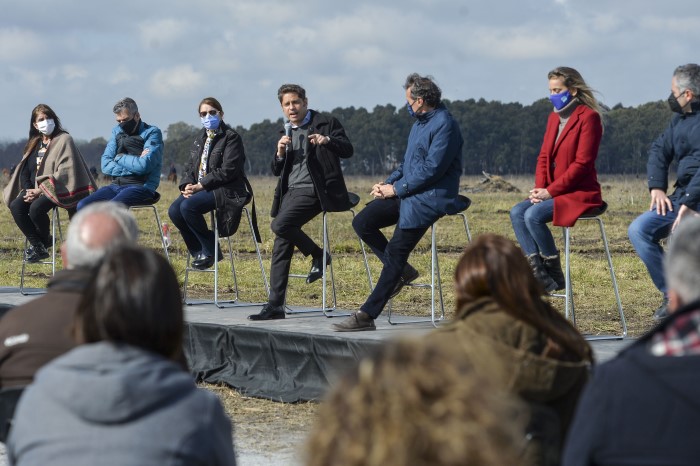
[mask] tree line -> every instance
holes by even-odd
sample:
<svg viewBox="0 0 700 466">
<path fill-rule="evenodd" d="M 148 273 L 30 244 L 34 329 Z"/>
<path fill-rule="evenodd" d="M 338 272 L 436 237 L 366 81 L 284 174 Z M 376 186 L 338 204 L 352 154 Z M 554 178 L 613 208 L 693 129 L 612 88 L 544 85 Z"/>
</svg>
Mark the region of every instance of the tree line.
<svg viewBox="0 0 700 466">
<path fill-rule="evenodd" d="M 546 97 L 530 105 L 471 99 L 444 102 L 459 124 L 465 141 L 463 152 L 463 174 L 468 175 L 479 174 L 483 171 L 496 174 L 528 174 L 534 171 L 551 104 Z M 346 175 L 367 175 L 382 177 L 394 169 L 402 160 L 409 131 L 413 121 L 404 107 L 397 108 L 391 104 L 375 106 L 371 111 L 361 107 L 337 108 L 328 113 L 340 120 L 355 148 L 355 156 L 342 162 Z M 645 174 L 647 155 L 650 144 L 663 130 L 671 119 L 671 112 L 664 100 L 626 108 L 619 104 L 604 113 L 604 133 L 597 162 L 598 172 L 612 174 Z M 270 175 L 270 162 L 278 140 L 283 131 L 283 118 L 274 121 L 264 120 L 249 127 L 233 126 L 242 137 L 247 157 L 246 172 L 250 175 Z M 180 121 L 169 125 L 165 130 L 165 144 L 163 170 L 166 175 L 173 165 L 179 174 L 188 159 L 194 136 L 201 129 Z M 100 167 L 100 158 L 108 141 L 101 137 L 88 141 L 75 141 L 89 166 Z M 0 167 L 10 168 L 20 160 L 25 140 L 0 144 Z"/>
</svg>

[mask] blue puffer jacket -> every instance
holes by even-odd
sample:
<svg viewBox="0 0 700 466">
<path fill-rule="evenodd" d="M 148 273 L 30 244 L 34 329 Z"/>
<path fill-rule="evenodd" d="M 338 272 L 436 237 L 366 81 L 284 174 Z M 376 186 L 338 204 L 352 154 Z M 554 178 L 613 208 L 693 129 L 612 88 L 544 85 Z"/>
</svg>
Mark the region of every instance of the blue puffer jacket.
<svg viewBox="0 0 700 466">
<path fill-rule="evenodd" d="M 442 104 L 432 111 L 418 115 L 409 135 L 407 147 L 403 162 L 386 180 L 386 184 L 393 184 L 397 195 L 401 199 L 399 227 L 403 229 L 422 228 L 429 226 L 444 214 L 453 214 L 465 208 L 458 200 L 459 179 L 462 171 L 461 159 L 463 140 L 458 124 Z"/>
<path fill-rule="evenodd" d="M 146 155 L 134 154 L 117 154 L 117 135 L 123 132 L 119 125 L 113 128 L 111 138 L 107 145 L 101 160 L 101 167 L 103 174 L 111 176 L 148 176 L 143 186 L 155 192 L 159 186 L 162 166 L 163 146 L 163 140 L 161 130 L 140 120 L 137 134 L 144 140 L 144 149 L 149 151 Z"/>
<path fill-rule="evenodd" d="M 647 168 L 649 189 L 660 189 L 666 191 L 668 187 L 668 174 L 670 166 L 675 157 L 678 163 L 677 174 L 674 193 L 669 197 L 675 202 L 696 211 L 700 206 L 700 112 L 700 102 L 691 102 L 692 112 L 675 116 L 666 130 L 654 142 L 650 150 Z"/>
</svg>

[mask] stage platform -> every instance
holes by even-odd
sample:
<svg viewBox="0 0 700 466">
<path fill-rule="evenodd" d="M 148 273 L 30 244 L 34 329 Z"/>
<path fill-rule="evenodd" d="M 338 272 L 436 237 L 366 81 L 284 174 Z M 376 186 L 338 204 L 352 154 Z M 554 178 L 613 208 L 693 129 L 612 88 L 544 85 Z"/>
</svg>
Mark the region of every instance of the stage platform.
<svg viewBox="0 0 700 466">
<path fill-rule="evenodd" d="M 219 308 L 212 304 L 185 305 L 185 350 L 193 375 L 200 381 L 226 384 L 248 395 L 288 402 L 320 399 L 330 383 L 363 356 L 374 351 L 383 343 L 396 337 L 425 334 L 434 328 L 430 323 L 415 323 L 403 325 L 390 325 L 383 315 L 376 321 L 377 331 L 342 333 L 332 331 L 330 325 L 342 317 L 327 318 L 321 313 L 293 314 L 282 320 L 256 322 L 246 319 L 249 314 L 258 313 L 263 305 L 241 304 Z M 611 358 L 633 340 L 591 341 L 598 363 Z M 34 297 L 20 295 L 18 288 L 0 288 L 0 303 L 21 304 Z M 394 315 L 392 321 L 401 321 L 401 317 Z"/>
</svg>

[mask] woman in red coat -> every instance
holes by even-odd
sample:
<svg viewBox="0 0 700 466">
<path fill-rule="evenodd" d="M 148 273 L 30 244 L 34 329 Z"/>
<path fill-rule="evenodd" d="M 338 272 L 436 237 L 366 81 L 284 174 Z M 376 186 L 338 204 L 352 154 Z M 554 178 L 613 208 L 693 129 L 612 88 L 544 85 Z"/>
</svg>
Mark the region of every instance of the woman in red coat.
<svg viewBox="0 0 700 466">
<path fill-rule="evenodd" d="M 597 180 L 595 164 L 602 135 L 601 109 L 591 89 L 574 68 L 560 67 L 548 72 L 550 96 L 554 109 L 549 117 L 541 150 L 538 157 L 534 189 L 530 191 L 529 198 L 513 207 L 510 215 L 515 234 L 536 276 L 547 292 L 563 289 L 565 285 L 565 278 L 562 271 L 560 257 L 547 223 L 564 227 L 574 225 L 579 216 L 590 209 L 602 206 L 601 188 Z"/>
</svg>

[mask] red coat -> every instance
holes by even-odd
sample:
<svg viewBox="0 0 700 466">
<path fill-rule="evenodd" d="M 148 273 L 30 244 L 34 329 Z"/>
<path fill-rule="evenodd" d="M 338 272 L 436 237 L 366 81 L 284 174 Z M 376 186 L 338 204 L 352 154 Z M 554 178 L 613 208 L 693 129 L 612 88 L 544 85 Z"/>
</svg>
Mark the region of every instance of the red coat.
<svg viewBox="0 0 700 466">
<path fill-rule="evenodd" d="M 597 180 L 595 164 L 602 135 L 602 127 L 600 114 L 580 103 L 573 111 L 558 140 L 556 139 L 560 121 L 559 115 L 554 112 L 550 114 L 542 146 L 537 162 L 535 188 L 546 188 L 554 199 L 553 226 L 573 226 L 580 215 L 588 210 L 602 205 L 601 188 Z"/>
</svg>

